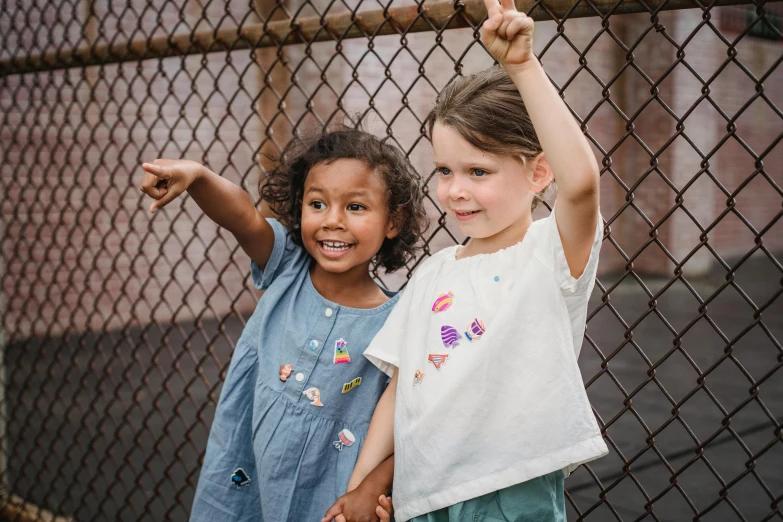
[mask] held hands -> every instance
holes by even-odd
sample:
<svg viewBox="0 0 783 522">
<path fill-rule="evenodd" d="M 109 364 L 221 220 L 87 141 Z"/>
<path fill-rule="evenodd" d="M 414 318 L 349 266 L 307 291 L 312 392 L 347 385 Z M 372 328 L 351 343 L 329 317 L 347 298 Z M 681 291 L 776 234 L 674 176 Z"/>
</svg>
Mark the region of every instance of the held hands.
<svg viewBox="0 0 783 522">
<path fill-rule="evenodd" d="M 481 31 L 482 41 L 494 59 L 510 73 L 515 69 L 521 68 L 537 61 L 532 49 L 533 44 L 534 22 L 524 13 L 517 11 L 513 0 L 485 0 L 484 1 L 488 14 L 488 18 L 483 24 Z"/>
<path fill-rule="evenodd" d="M 205 168 L 199 163 L 188 160 L 179 160 L 157 159 L 151 163 L 143 163 L 142 167 L 145 171 L 140 189 L 150 197 L 157 200 L 150 205 L 150 212 L 154 213 L 157 209 L 162 208 L 181 194 L 204 172 Z"/>
<path fill-rule="evenodd" d="M 376 496 L 375 492 L 367 491 L 361 486 L 350 491 L 338 499 L 333 506 L 329 508 L 321 522 L 375 522 L 390 522 L 393 511 L 391 498 L 384 495 Z"/>
</svg>

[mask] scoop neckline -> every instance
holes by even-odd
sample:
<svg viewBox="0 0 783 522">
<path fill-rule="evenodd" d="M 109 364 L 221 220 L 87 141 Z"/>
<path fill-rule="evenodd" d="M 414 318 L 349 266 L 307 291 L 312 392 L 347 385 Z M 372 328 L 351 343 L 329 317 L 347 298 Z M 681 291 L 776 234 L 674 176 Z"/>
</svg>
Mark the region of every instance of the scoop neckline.
<svg viewBox="0 0 783 522">
<path fill-rule="evenodd" d="M 326 298 L 317 290 L 312 282 L 309 267 L 306 270 L 306 287 L 311 294 L 325 305 L 336 310 L 339 309 L 345 313 L 350 313 L 358 315 L 372 315 L 383 311 L 387 308 L 393 306 L 399 298 L 401 294 L 399 291 L 395 292 L 385 289 L 380 285 L 377 286 L 390 298 L 384 303 L 374 308 L 352 308 L 332 301 Z"/>
<path fill-rule="evenodd" d="M 475 259 L 480 259 L 501 254 L 508 251 L 521 247 L 521 245 L 525 244 L 527 239 L 530 235 L 530 231 L 538 220 L 532 222 L 526 231 L 524 236 L 518 242 L 491 253 L 480 253 L 468 257 L 458 258 L 456 257 L 460 248 L 466 246 L 458 244 L 447 248 L 453 251 L 449 252 L 448 259 L 455 263 L 466 262 Z"/>
</svg>

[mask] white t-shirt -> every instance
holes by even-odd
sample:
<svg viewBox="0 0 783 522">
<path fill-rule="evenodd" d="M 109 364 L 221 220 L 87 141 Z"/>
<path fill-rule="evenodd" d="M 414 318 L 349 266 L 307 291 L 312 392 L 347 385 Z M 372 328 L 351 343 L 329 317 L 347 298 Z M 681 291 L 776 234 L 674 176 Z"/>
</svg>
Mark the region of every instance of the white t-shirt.
<svg viewBox="0 0 783 522">
<path fill-rule="evenodd" d="M 553 213 L 531 224 L 522 242 L 495 253 L 455 259 L 457 247 L 446 248 L 429 258 L 417 269 L 394 310 L 364 354 L 389 376 L 399 366 L 394 427 L 395 467 L 393 498 L 396 520 L 402 521 L 559 470 L 571 471 L 581 464 L 609 453 L 589 404 L 577 363 L 584 332 L 588 299 L 594 283 L 603 229 L 600 217 L 587 267 L 579 279 L 571 277 Z"/>
</svg>

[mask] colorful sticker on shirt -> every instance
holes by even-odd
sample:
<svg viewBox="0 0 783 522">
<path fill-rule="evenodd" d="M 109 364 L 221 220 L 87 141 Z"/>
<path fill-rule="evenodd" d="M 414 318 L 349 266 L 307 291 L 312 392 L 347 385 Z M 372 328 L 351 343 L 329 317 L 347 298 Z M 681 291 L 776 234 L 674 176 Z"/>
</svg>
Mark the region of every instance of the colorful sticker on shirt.
<svg viewBox="0 0 783 522">
<path fill-rule="evenodd" d="M 342 388 L 342 393 L 345 394 L 352 390 L 354 388 L 360 385 L 362 381 L 362 377 L 357 377 L 357 378 L 348 383 L 345 383 Z"/>
<path fill-rule="evenodd" d="M 293 365 L 291 364 L 285 364 L 280 366 L 279 372 L 279 376 L 281 381 L 286 382 L 288 377 L 290 377 L 291 374 L 293 369 Z"/>
<path fill-rule="evenodd" d="M 318 349 L 319 345 L 319 342 L 316 340 L 311 340 L 309 344 L 309 348 L 314 351 Z"/>
<path fill-rule="evenodd" d="M 355 441 L 355 437 L 350 430 L 346 429 L 342 429 L 338 435 L 338 440 L 333 442 L 334 447 L 339 451 L 342 451 L 343 447 L 347 446 L 349 447 L 353 445 Z"/>
<path fill-rule="evenodd" d="M 307 399 L 313 401 L 311 405 L 322 407 L 323 405 L 320 400 L 321 398 L 320 389 L 312 387 L 308 389 L 303 392 L 304 395 L 306 395 Z"/>
<path fill-rule="evenodd" d="M 477 318 L 470 325 L 468 329 L 465 333 L 466 338 L 470 341 L 477 340 L 481 338 L 485 332 L 486 328 L 484 322 Z"/>
<path fill-rule="evenodd" d="M 456 348 L 459 344 L 460 340 L 462 336 L 454 326 L 445 325 L 441 327 L 441 336 L 444 346 L 448 348 Z"/>
<path fill-rule="evenodd" d="M 447 310 L 453 303 L 452 299 L 454 295 L 451 291 L 445 294 L 441 294 L 435 301 L 432 307 L 432 312 L 441 312 Z"/>
<path fill-rule="evenodd" d="M 238 488 L 250 484 L 251 480 L 247 475 L 245 471 L 241 468 L 237 468 L 234 472 L 231 477 L 231 483 Z"/>
<path fill-rule="evenodd" d="M 349 353 L 347 349 L 347 343 L 342 339 L 337 340 L 335 344 L 334 359 L 334 364 L 343 364 L 350 363 L 351 361 Z"/>
<path fill-rule="evenodd" d="M 443 364 L 446 362 L 450 355 L 448 354 L 429 354 L 428 361 L 433 363 L 437 370 L 440 370 Z"/>
<path fill-rule="evenodd" d="M 424 377 L 424 373 L 420 370 L 416 370 L 413 382 L 414 385 L 418 384 L 422 381 Z"/>
</svg>

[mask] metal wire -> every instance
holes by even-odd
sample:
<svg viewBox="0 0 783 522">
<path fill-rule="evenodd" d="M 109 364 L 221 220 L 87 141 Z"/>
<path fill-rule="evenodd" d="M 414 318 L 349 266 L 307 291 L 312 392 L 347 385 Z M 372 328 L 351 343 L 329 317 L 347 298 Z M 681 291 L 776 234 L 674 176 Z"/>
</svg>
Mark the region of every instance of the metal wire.
<svg viewBox="0 0 783 522">
<path fill-rule="evenodd" d="M 404 149 L 422 177 L 432 222 L 423 256 L 465 239 L 436 206 L 430 147 L 421 124 L 438 91 L 455 77 L 492 65 L 477 35 L 484 14 L 481 1 L 381 3 L 370 0 L 140 1 L 125 3 L 39 0 L 28 3 L 0 2 L 0 307 L 0 520 L 154 521 L 187 519 L 214 410 L 233 347 L 258 298 L 247 276 L 248 258 L 184 197 L 151 217 L 138 191 L 140 162 L 163 156 L 197 159 L 258 197 L 257 182 L 291 135 L 349 119 Z M 606 224 L 600 272 L 591 301 L 580 364 L 588 394 L 610 450 L 608 457 L 579 468 L 566 483 L 569 520 L 781 520 L 783 492 L 783 346 L 783 265 L 783 204 L 783 44 L 781 3 L 689 0 L 555 0 L 517 3 L 537 21 L 536 52 L 589 139 L 602 166 L 602 212 Z M 387 288 L 400 288 L 422 257 L 397 274 L 375 273 Z"/>
</svg>

